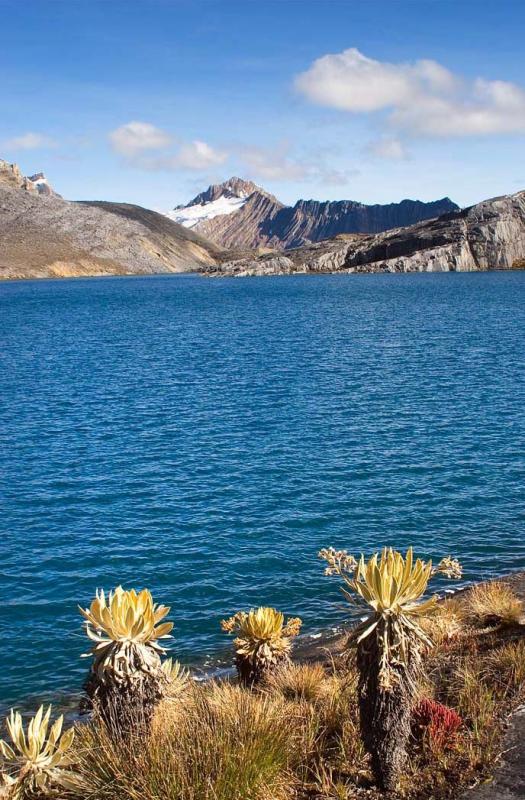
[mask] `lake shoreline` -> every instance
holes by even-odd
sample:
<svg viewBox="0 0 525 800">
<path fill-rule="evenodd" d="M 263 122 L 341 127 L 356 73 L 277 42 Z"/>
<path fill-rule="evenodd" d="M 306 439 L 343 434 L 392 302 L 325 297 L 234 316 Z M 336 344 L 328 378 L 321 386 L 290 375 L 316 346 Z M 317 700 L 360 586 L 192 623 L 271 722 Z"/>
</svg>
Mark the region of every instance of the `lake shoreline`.
<svg viewBox="0 0 525 800">
<path fill-rule="evenodd" d="M 348 637 L 359 621 L 359 616 L 366 614 L 366 607 L 356 606 L 356 620 L 312 634 L 306 633 L 297 638 L 292 654 L 292 661 L 307 664 L 316 662 L 329 663 L 335 658 L 339 658 L 344 651 Z M 1 704 L 1 714 L 5 715 L 11 707 L 29 712 L 43 703 L 50 703 L 70 720 L 79 718 L 78 707 L 83 696 L 82 688 L 61 691 L 55 696 L 29 694 L 16 704 Z M 190 670 L 193 679 L 199 682 L 229 679 L 235 676 L 234 657 L 230 641 L 230 647 L 226 646 L 207 656 L 206 660 L 220 659 L 220 665 L 207 667 L 195 662 L 185 660 L 183 666 Z M 503 582 L 508 584 L 525 604 L 525 570 L 519 569 L 513 572 L 470 583 L 456 590 L 448 590 L 444 593 L 436 593 L 440 602 L 463 595 L 474 587 L 493 582 Z M 167 656 L 177 660 L 176 645 L 167 650 Z M 227 663 L 227 653 L 231 654 L 230 663 Z"/>
<path fill-rule="evenodd" d="M 90 281 L 94 279 L 163 278 L 169 277 L 173 278 L 195 276 L 206 279 L 219 279 L 223 280 L 233 278 L 237 280 L 248 278 L 316 277 L 337 276 L 353 277 L 375 275 L 395 275 L 400 277 L 406 275 L 430 275 L 496 273 L 512 273 L 525 271 L 525 261 L 524 264 L 507 268 L 472 269 L 466 270 L 430 270 L 396 271 L 371 269 L 367 270 L 304 270 L 286 271 L 271 273 L 258 273 L 237 275 L 228 273 L 220 274 L 205 269 L 201 270 L 184 270 L 177 272 L 139 273 L 133 272 L 100 273 L 72 275 L 4 277 L 0 275 L 0 285 L 33 282 L 37 283 L 46 282 L 60 282 L 85 280 Z"/>
</svg>

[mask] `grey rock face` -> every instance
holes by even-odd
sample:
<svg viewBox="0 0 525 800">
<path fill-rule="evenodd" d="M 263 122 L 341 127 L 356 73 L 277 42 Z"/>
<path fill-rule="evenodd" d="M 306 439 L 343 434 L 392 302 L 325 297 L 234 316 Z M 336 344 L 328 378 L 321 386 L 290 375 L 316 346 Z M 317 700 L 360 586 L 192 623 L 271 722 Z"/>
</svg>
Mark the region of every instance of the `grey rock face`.
<svg viewBox="0 0 525 800">
<path fill-rule="evenodd" d="M 31 180 L 22 174 L 17 164 L 12 164 L 4 160 L 0 159 L 0 186 L 3 185 L 15 187 L 34 195 L 38 195 L 38 190 Z"/>
<path fill-rule="evenodd" d="M 285 256 L 279 255 L 266 255 L 256 259 L 249 258 L 226 261 L 216 267 L 215 269 L 208 271 L 208 275 L 212 277 L 228 276 L 241 277 L 247 277 L 286 274 L 295 271 L 293 261 Z"/>
<path fill-rule="evenodd" d="M 365 241 L 346 256 L 345 266 L 356 271 L 458 271 L 501 269 L 513 268 L 517 260 L 525 255 L 525 191 L 514 195 L 500 197 L 485 201 L 462 211 L 445 215 L 435 220 L 386 233 Z"/>
<path fill-rule="evenodd" d="M 133 205 L 104 203 L 70 203 L 55 195 L 39 195 L 36 189 L 27 189 L 17 170 L 6 170 L 7 180 L 0 180 L 0 278 L 60 277 L 81 275 L 140 274 L 191 271 L 213 266 L 223 255 L 223 250 L 160 214 Z"/>
<path fill-rule="evenodd" d="M 293 208 L 281 210 L 268 227 L 269 235 L 282 241 L 286 248 L 296 247 L 309 242 L 316 242 L 344 233 L 374 233 L 409 225 L 459 209 L 448 197 L 437 201 L 426 203 L 418 201 L 406 200 L 386 205 L 366 205 L 352 201 L 330 201 L 324 202 L 299 200 Z"/>
<path fill-rule="evenodd" d="M 513 195 L 493 198 L 461 211 L 449 213 L 435 219 L 371 236 L 356 236 L 340 237 L 285 252 L 290 264 L 283 265 L 283 272 L 384 272 L 461 271 L 523 268 L 525 261 L 525 191 Z M 229 264 L 223 264 L 219 274 L 267 274 L 264 258 L 236 261 L 235 270 L 230 270 Z"/>
</svg>

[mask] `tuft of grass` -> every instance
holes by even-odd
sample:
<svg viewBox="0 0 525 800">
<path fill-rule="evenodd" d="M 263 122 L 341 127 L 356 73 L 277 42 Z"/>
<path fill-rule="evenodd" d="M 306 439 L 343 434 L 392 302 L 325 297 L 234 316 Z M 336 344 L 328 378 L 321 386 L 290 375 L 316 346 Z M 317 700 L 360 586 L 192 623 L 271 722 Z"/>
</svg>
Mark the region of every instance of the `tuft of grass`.
<svg viewBox="0 0 525 800">
<path fill-rule="evenodd" d="M 180 705 L 165 703 L 159 708 L 149 737 L 131 736 L 124 740 L 112 738 L 104 724 L 99 722 L 80 727 L 76 751 L 76 760 L 89 782 L 89 793 L 66 795 L 71 800 L 85 800 L 87 795 L 102 800 L 268 800 L 289 797 L 291 777 L 288 769 L 293 743 L 283 700 L 245 692 L 238 687 L 226 683 L 194 687 L 191 700 Z"/>
<path fill-rule="evenodd" d="M 474 627 L 484 627 L 498 625 L 512 626 L 522 624 L 524 617 L 523 603 L 505 582 L 493 581 L 477 585 L 468 592 L 465 599 L 464 612 L 465 620 Z"/>
<path fill-rule="evenodd" d="M 461 636 L 464 631 L 460 608 L 460 603 L 454 598 L 448 598 L 439 603 L 430 615 L 425 617 L 421 621 L 421 626 L 435 646 L 448 646 L 451 642 L 455 641 Z"/>
<path fill-rule="evenodd" d="M 271 692 L 282 695 L 286 700 L 293 701 L 305 700 L 311 702 L 316 700 L 326 689 L 328 685 L 326 673 L 324 668 L 320 663 L 290 664 L 270 674 L 265 683 L 265 688 Z"/>
<path fill-rule="evenodd" d="M 511 641 L 488 654 L 483 666 L 484 676 L 484 682 L 494 687 L 501 697 L 516 695 L 521 698 L 525 697 L 525 639 Z"/>
<path fill-rule="evenodd" d="M 453 676 L 453 689 L 456 695 L 455 706 L 462 717 L 469 723 L 476 737 L 487 728 L 497 717 L 497 697 L 493 687 L 484 682 L 478 668 L 471 662 L 458 667 Z"/>
</svg>

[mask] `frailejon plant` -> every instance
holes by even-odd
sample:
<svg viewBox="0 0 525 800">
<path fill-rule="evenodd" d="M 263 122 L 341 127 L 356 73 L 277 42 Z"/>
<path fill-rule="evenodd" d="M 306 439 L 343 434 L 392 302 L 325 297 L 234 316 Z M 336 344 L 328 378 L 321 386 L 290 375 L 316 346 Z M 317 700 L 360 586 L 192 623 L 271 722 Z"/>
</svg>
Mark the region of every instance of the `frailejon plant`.
<svg viewBox="0 0 525 800">
<path fill-rule="evenodd" d="M 45 796 L 60 796 L 60 789 L 69 789 L 78 790 L 81 785 L 80 779 L 70 768 L 69 752 L 74 738 L 74 729 L 71 728 L 62 735 L 63 717 L 59 717 L 49 729 L 51 706 L 45 712 L 42 705 L 30 722 L 25 733 L 21 714 L 12 710 L 6 722 L 11 744 L 0 739 L 0 753 L 2 761 L 3 796 L 15 800 L 25 800 Z"/>
<path fill-rule="evenodd" d="M 237 633 L 234 643 L 236 654 L 236 666 L 240 683 L 249 687 L 259 684 L 270 672 L 290 661 L 291 641 L 299 632 L 302 622 L 299 618 L 289 618 L 286 622 L 283 614 L 272 607 L 259 607 L 248 612 L 242 611 L 238 612 L 230 618 L 221 622 L 222 629 L 228 633 Z"/>
<path fill-rule="evenodd" d="M 461 577 L 460 564 L 449 557 L 444 559 L 434 568 L 431 561 L 414 560 L 412 548 L 407 549 L 406 557 L 390 548 L 384 548 L 381 554 L 375 553 L 367 563 L 363 555 L 357 560 L 345 551 L 339 551 L 329 548 L 320 551 L 319 556 L 329 564 L 324 573 L 341 577 L 346 585 L 341 590 L 352 604 L 355 599 L 365 602 L 373 611 L 353 632 L 351 639 L 357 646 L 357 663 L 359 674 L 360 725 L 364 744 L 371 757 L 372 768 L 377 781 L 382 788 L 389 790 L 395 788 L 406 761 L 406 749 L 410 733 L 412 708 L 416 697 L 417 682 L 421 675 L 423 650 L 432 646 L 432 642 L 418 621 L 434 611 L 437 601 L 436 596 L 420 602 L 431 577 L 438 573 L 451 577 Z"/>
<path fill-rule="evenodd" d="M 120 586 L 106 596 L 103 591 L 98 591 L 88 610 L 79 608 L 86 621 L 85 627 L 88 637 L 95 643 L 92 650 L 93 660 L 89 677 L 85 688 L 94 707 L 107 723 L 113 724 L 122 730 L 140 721 L 149 724 L 157 704 L 164 695 L 170 680 L 168 673 L 162 668 L 161 657 L 165 652 L 159 641 L 168 637 L 173 627 L 171 622 L 161 622 L 169 612 L 170 608 L 154 603 L 151 593 L 146 589 L 138 593 L 134 590 L 126 591 Z"/>
<path fill-rule="evenodd" d="M 191 680 L 189 670 L 181 665 L 178 661 L 173 661 L 172 657 L 163 661 L 161 667 L 167 678 L 167 684 L 165 692 L 166 696 L 171 699 L 175 699 L 188 689 Z"/>
</svg>

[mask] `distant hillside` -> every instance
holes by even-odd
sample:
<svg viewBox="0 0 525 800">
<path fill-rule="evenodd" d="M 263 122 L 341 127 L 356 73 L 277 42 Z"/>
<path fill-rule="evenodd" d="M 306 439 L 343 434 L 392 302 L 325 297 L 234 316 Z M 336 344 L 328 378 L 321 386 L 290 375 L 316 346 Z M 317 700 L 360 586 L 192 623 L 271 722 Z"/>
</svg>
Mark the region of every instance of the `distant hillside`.
<svg viewBox="0 0 525 800">
<path fill-rule="evenodd" d="M 463 210 L 446 214 L 431 220 L 373 235 L 347 234 L 280 253 L 233 259 L 209 270 L 210 274 L 236 276 L 318 272 L 347 272 L 352 273 L 466 271 L 525 268 L 525 192 L 490 199 Z"/>
<path fill-rule="evenodd" d="M 24 177 L 17 166 L 0 161 L 0 278 L 54 277 L 88 275 L 143 274 L 190 271 L 213 266 L 223 254 L 222 249 L 162 215 L 134 205 L 102 202 L 67 202 L 53 192 L 42 174 L 28 178 Z"/>
<path fill-rule="evenodd" d="M 409 225 L 453 211 L 459 207 L 448 198 L 427 203 L 410 200 L 384 205 L 366 205 L 353 201 L 328 201 L 300 200 L 292 207 L 285 206 L 272 195 L 254 184 L 238 178 L 232 178 L 222 184 L 214 185 L 198 195 L 185 206 L 179 206 L 167 214 L 172 219 L 202 234 L 223 247 L 253 248 L 264 247 L 287 249 L 318 241 L 344 233 L 374 233 Z"/>
</svg>

